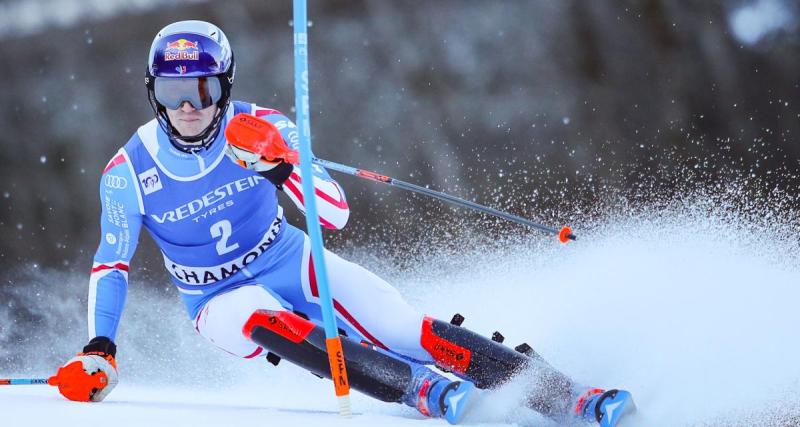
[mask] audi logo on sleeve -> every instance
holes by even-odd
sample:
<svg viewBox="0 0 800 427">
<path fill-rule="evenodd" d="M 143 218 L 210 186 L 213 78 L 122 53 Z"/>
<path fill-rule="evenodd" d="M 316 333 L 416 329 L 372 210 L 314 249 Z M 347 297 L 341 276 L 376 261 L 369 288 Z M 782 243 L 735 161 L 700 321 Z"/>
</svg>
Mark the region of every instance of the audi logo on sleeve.
<svg viewBox="0 0 800 427">
<path fill-rule="evenodd" d="M 113 189 L 117 189 L 119 190 L 127 188 L 128 184 L 127 179 L 121 176 L 113 175 L 109 174 L 104 176 L 104 185 L 108 188 Z"/>
</svg>

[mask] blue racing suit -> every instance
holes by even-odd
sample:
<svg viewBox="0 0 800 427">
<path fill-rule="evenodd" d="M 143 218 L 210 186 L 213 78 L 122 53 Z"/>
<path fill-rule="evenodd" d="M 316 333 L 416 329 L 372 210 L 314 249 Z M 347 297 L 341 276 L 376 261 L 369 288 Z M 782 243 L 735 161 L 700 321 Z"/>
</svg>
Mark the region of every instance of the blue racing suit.
<svg viewBox="0 0 800 427">
<path fill-rule="evenodd" d="M 129 264 L 136 249 L 140 229 L 144 225 L 162 252 L 165 266 L 182 297 L 191 318 L 214 296 L 242 285 L 277 261 L 265 251 L 277 244 L 292 227 L 285 222 L 276 194 L 276 186 L 256 172 L 239 166 L 226 156 L 225 126 L 236 113 L 244 112 L 254 114 L 274 124 L 290 147 L 297 149 L 297 133 L 294 123 L 277 111 L 234 100 L 223 119 L 218 137 L 207 149 L 191 154 L 176 149 L 155 119 L 142 126 L 114 156 L 103 172 L 100 184 L 101 216 L 101 237 L 91 272 L 88 311 L 89 337 L 104 336 L 114 340 L 127 293 Z M 347 221 L 349 210 L 342 190 L 322 167 L 314 167 L 315 186 L 322 226 L 341 229 Z M 302 209 L 304 202 L 297 168 L 283 186 L 288 196 Z M 295 229 L 292 234 L 303 234 Z"/>
</svg>

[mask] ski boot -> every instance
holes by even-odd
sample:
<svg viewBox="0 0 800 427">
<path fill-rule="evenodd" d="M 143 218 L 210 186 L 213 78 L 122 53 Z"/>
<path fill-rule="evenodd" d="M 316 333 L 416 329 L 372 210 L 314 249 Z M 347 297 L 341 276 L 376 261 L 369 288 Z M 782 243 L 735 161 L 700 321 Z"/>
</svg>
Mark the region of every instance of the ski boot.
<svg viewBox="0 0 800 427">
<path fill-rule="evenodd" d="M 601 389 L 593 388 L 588 390 L 579 397 L 574 408 L 575 415 L 580 419 L 590 422 L 597 423 L 602 427 L 615 427 L 621 418 L 627 414 L 635 412 L 636 408 L 631 395 L 628 391 L 614 389 L 606 391 Z"/>
<path fill-rule="evenodd" d="M 451 424 L 458 424 L 468 411 L 472 399 L 476 392 L 474 384 L 468 381 L 452 381 L 422 365 L 418 365 L 413 371 L 414 380 L 409 390 L 403 397 L 403 402 L 410 406 L 416 407 L 424 416 L 444 418 Z"/>
</svg>

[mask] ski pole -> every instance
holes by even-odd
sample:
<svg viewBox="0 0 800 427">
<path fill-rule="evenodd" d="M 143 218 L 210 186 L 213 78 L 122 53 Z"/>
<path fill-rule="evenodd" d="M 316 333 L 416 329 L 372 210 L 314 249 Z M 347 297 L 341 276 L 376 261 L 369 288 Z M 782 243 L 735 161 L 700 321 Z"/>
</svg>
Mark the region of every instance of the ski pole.
<svg viewBox="0 0 800 427">
<path fill-rule="evenodd" d="M 559 229 L 548 227 L 524 218 L 501 211 L 447 194 L 406 182 L 374 172 L 356 168 L 349 166 L 318 158 L 314 158 L 313 162 L 319 165 L 332 170 L 366 179 L 391 185 L 413 192 L 422 194 L 457 205 L 466 207 L 523 225 L 529 226 L 548 233 L 556 235 L 561 242 L 565 243 L 569 240 L 576 240 L 576 236 L 572 232 L 571 228 L 566 226 Z"/>
<path fill-rule="evenodd" d="M 324 255 L 324 249 L 315 197 L 307 197 L 305 202 L 307 230 L 310 238 L 313 263 L 318 285 L 320 302 L 326 338 L 326 345 L 331 372 L 341 416 L 347 417 L 351 416 L 349 392 L 350 388 L 347 376 L 345 359 L 333 309 L 333 304 L 328 285 L 328 278 Z M 312 158 L 310 129 L 308 51 L 307 17 L 306 0 L 293 0 L 293 10 L 295 85 L 295 100 L 296 116 L 299 135 L 300 169 L 303 177 L 312 177 Z M 302 179 L 303 194 L 314 195 L 315 191 L 312 179 Z"/>
<path fill-rule="evenodd" d="M 47 385 L 49 381 L 45 378 L 35 378 L 31 379 L 0 379 L 0 385 Z"/>
</svg>

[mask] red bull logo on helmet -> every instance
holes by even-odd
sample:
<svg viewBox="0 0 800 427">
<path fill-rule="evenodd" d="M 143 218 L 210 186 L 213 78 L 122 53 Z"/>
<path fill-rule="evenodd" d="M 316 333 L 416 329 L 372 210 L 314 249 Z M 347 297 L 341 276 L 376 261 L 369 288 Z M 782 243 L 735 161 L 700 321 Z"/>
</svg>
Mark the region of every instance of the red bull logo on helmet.
<svg viewBox="0 0 800 427">
<path fill-rule="evenodd" d="M 187 60 L 199 60 L 199 43 L 196 41 L 193 42 L 182 38 L 171 42 L 167 42 L 165 49 L 164 56 L 164 61 Z"/>
</svg>

